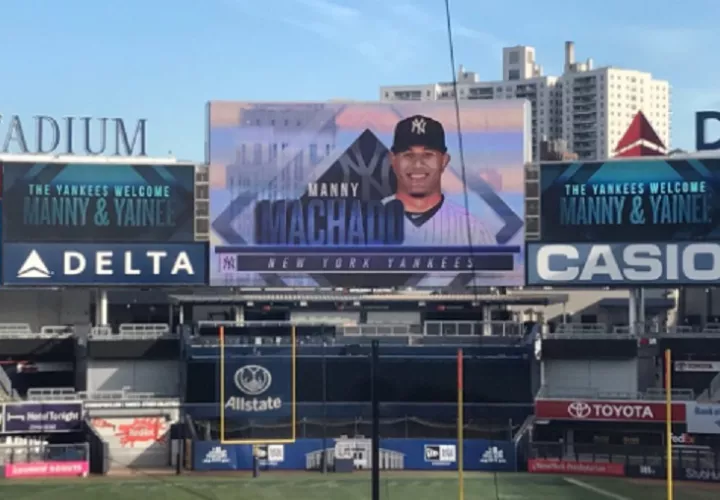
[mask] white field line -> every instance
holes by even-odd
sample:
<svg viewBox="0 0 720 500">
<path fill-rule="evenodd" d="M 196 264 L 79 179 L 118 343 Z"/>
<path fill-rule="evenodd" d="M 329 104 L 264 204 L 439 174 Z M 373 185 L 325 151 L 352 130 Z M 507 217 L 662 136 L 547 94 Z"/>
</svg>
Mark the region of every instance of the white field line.
<svg viewBox="0 0 720 500">
<path fill-rule="evenodd" d="M 589 491 L 591 491 L 607 498 L 615 500 L 632 500 L 628 498 L 617 494 L 616 494 L 595 486 L 589 484 L 577 479 L 573 478 L 569 478 L 565 477 L 564 480 L 569 483 Z"/>
</svg>

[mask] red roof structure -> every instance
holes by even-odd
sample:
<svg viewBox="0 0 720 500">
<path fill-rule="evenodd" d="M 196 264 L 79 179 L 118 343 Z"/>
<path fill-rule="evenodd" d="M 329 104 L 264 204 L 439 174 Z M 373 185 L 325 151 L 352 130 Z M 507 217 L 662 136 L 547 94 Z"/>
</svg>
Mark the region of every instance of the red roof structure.
<svg viewBox="0 0 720 500">
<path fill-rule="evenodd" d="M 664 156 L 668 153 L 666 147 L 656 132 L 643 113 L 640 110 L 633 119 L 628 129 L 620 140 L 615 150 L 616 157 L 633 157 L 656 156 Z"/>
</svg>

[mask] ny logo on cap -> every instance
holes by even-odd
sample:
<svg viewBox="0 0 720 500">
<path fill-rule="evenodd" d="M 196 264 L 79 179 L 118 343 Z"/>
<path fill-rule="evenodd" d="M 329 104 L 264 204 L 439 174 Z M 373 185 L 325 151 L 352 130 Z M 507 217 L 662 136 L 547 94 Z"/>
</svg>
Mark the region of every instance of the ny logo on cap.
<svg viewBox="0 0 720 500">
<path fill-rule="evenodd" d="M 423 118 L 417 118 L 412 121 L 411 126 L 411 132 L 418 135 L 422 135 L 426 133 L 426 127 L 427 121 Z"/>
</svg>

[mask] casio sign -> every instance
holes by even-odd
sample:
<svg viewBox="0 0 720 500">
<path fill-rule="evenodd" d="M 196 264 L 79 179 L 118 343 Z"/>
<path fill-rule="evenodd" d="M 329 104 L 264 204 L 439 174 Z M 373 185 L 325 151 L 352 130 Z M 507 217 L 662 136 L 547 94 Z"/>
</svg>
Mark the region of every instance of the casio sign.
<svg viewBox="0 0 720 500">
<path fill-rule="evenodd" d="M 705 283 L 720 280 L 720 244 L 711 243 L 660 244 L 542 244 L 532 243 L 527 245 L 530 264 L 528 271 L 528 285 L 580 284 L 595 285 L 601 284 L 647 283 L 651 284 L 666 283 Z"/>
</svg>

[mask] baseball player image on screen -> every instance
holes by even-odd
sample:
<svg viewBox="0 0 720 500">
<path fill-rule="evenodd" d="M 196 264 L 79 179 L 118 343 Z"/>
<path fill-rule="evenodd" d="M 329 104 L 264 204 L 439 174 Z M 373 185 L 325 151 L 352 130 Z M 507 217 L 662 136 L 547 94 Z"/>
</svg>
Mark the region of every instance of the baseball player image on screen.
<svg viewBox="0 0 720 500">
<path fill-rule="evenodd" d="M 444 128 L 441 123 L 431 118 L 420 115 L 415 115 L 402 120 L 396 125 L 393 143 L 389 156 L 390 162 L 397 181 L 397 189 L 395 194 L 382 201 L 386 202 L 396 199 L 403 203 L 406 216 L 404 244 L 411 246 L 420 246 L 427 245 L 446 246 L 493 245 L 497 244 L 496 238 L 481 221 L 469 215 L 465 207 L 452 203 L 443 195 L 441 182 L 442 176 L 451 159 L 447 151 Z M 470 226 L 470 238 L 468 238 L 468 222 Z"/>
</svg>

